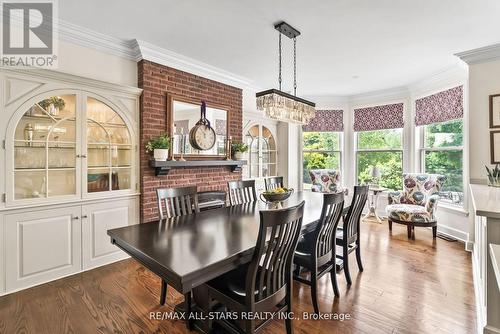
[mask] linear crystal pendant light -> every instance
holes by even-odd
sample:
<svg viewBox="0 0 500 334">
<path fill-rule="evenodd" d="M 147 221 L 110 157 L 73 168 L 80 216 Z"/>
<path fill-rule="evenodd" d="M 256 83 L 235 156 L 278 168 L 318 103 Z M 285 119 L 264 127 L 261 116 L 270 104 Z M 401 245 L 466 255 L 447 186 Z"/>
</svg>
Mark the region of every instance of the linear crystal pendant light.
<svg viewBox="0 0 500 334">
<path fill-rule="evenodd" d="M 308 124 L 315 115 L 315 103 L 303 99 L 296 96 L 297 87 L 296 62 L 296 39 L 300 32 L 285 22 L 281 22 L 275 25 L 275 29 L 279 32 L 279 75 L 278 79 L 279 85 L 279 89 L 271 89 L 256 93 L 257 101 L 257 109 L 263 111 L 267 117 L 281 121 L 302 124 Z M 281 68 L 282 60 L 282 34 L 293 40 L 294 52 L 293 56 L 294 62 L 294 95 L 289 94 L 282 91 L 282 72 Z"/>
</svg>

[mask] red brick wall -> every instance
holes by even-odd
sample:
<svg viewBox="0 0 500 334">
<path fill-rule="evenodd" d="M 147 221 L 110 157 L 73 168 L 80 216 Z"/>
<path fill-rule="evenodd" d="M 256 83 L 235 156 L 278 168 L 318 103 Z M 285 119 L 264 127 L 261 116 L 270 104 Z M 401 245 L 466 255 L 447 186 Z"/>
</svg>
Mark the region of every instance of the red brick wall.
<svg viewBox="0 0 500 334">
<path fill-rule="evenodd" d="M 143 89 L 140 103 L 141 121 L 140 150 L 141 164 L 140 168 L 141 198 L 141 220 L 145 222 L 154 220 L 158 218 L 155 188 L 162 187 L 177 187 L 191 185 L 197 185 L 199 191 L 214 190 L 227 190 L 226 181 L 241 179 L 241 172 L 232 173 L 229 167 L 199 167 L 175 169 L 170 170 L 168 175 L 155 177 L 153 169 L 149 167 L 148 162 L 150 157 L 145 151 L 145 145 L 150 138 L 158 136 L 166 132 L 167 127 L 166 116 L 166 100 L 167 93 L 216 104 L 223 105 L 229 107 L 230 117 L 230 134 L 234 140 L 242 140 L 242 90 L 237 88 L 148 61 L 143 60 L 138 63 L 138 73 L 139 87 Z"/>
</svg>

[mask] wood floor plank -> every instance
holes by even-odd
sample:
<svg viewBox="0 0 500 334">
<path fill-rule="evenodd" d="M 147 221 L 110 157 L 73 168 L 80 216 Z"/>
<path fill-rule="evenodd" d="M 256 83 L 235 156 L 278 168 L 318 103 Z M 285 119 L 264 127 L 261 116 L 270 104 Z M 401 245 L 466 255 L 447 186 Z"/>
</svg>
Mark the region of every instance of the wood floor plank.
<svg viewBox="0 0 500 334">
<path fill-rule="evenodd" d="M 475 329 L 475 304 L 470 253 L 466 252 L 462 243 L 433 239 L 430 230 L 416 228 L 416 240 L 407 240 L 405 226 L 393 226 L 393 232 L 389 233 L 386 222 L 382 224 L 366 221 L 362 225 L 361 233 L 362 237 L 361 248 L 365 271 L 359 274 L 354 256 L 350 260 L 353 283 L 350 288 L 346 285 L 343 273 L 337 274 L 341 298 L 334 298 L 329 274 L 320 279 L 318 289 L 318 301 L 321 312 L 348 313 L 351 318 L 345 321 L 325 320 L 294 320 L 295 333 L 354 333 L 358 334 L 407 333 L 472 333 Z M 188 333 L 184 322 L 180 320 L 161 320 L 149 319 L 150 312 L 169 312 L 184 299 L 182 295 L 169 287 L 166 306 L 159 306 L 160 279 L 133 260 L 129 259 L 9 295 L 0 297 L 0 333 L 35 333 L 39 334 L 78 333 Z M 310 287 L 294 282 L 294 313 L 300 318 L 303 312 L 312 312 Z M 280 321 L 274 321 L 261 332 L 265 334 L 285 333 L 284 324 Z"/>
</svg>

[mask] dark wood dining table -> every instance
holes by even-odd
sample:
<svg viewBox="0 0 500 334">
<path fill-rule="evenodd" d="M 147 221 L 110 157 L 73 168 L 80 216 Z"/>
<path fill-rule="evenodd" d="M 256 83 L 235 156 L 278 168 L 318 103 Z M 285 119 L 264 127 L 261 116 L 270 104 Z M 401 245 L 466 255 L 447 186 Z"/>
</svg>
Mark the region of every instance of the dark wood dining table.
<svg viewBox="0 0 500 334">
<path fill-rule="evenodd" d="M 250 261 L 257 239 L 259 228 L 259 211 L 277 208 L 275 203 L 271 205 L 258 200 L 246 204 L 231 206 L 164 220 L 128 226 L 107 231 L 112 243 L 127 253 L 145 267 L 156 274 L 179 292 L 185 295 L 183 310 L 191 312 L 191 291 L 210 280 L 236 268 L 240 265 Z M 323 202 L 323 194 L 305 191 L 292 194 L 289 199 L 279 204 L 278 207 L 286 207 L 295 206 L 305 199 L 302 233 L 306 233 L 313 229 L 320 216 Z M 350 199 L 346 197 L 344 211 L 344 215 L 347 211 Z M 202 298 L 195 293 L 195 300 L 199 305 Z"/>
</svg>

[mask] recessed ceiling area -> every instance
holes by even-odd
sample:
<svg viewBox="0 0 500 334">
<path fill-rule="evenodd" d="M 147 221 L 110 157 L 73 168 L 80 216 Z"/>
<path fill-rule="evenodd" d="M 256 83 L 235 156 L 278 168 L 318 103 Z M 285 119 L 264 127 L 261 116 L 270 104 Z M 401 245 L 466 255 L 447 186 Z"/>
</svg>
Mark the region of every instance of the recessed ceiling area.
<svg viewBox="0 0 500 334">
<path fill-rule="evenodd" d="M 129 1 L 109 0 L 65 0 L 59 2 L 59 15 L 61 19 L 99 32 L 124 39 L 139 39 L 247 78 L 256 86 L 263 88 L 277 88 L 278 46 L 278 33 L 272 26 L 283 19 L 301 32 L 297 40 L 298 82 L 298 95 L 346 96 L 405 86 L 457 65 L 459 61 L 453 54 L 459 52 L 500 42 L 500 0 L 422 0 L 418 1 L 400 0 L 341 0 L 337 1 L 261 0 L 245 1 L 223 0 L 210 1 L 196 0 Z M 292 42 L 287 38 L 283 38 L 283 91 L 292 90 Z"/>
</svg>

